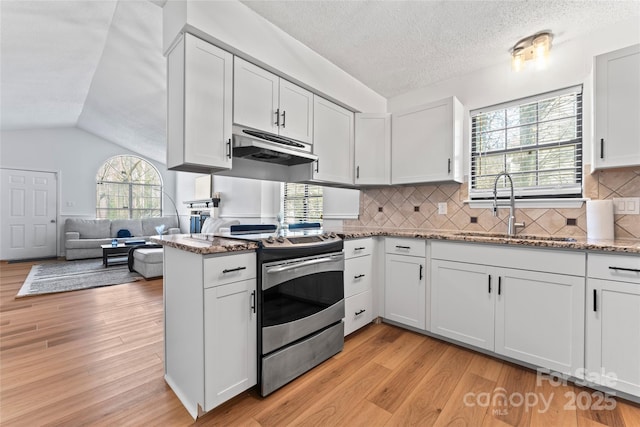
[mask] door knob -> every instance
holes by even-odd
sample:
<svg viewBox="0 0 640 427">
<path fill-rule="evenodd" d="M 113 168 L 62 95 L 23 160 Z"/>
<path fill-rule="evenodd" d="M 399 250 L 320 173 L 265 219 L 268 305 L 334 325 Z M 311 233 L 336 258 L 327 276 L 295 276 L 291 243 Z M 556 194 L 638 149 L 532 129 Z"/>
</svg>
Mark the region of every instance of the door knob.
<svg viewBox="0 0 640 427">
<path fill-rule="evenodd" d="M 51 223 L 56 223 L 56 220 L 55 219 L 51 219 L 50 222 Z"/>
</svg>

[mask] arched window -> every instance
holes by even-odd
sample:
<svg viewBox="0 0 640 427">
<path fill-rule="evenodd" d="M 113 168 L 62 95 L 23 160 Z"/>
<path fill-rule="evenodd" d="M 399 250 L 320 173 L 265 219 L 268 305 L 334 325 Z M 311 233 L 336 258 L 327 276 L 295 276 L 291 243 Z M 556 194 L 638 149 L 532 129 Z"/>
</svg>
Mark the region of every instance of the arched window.
<svg viewBox="0 0 640 427">
<path fill-rule="evenodd" d="M 125 219 L 162 216 L 162 180 L 158 171 L 150 162 L 135 156 L 123 155 L 110 158 L 99 169 L 96 177 L 97 187 L 96 218 L 119 219 Z"/>
</svg>

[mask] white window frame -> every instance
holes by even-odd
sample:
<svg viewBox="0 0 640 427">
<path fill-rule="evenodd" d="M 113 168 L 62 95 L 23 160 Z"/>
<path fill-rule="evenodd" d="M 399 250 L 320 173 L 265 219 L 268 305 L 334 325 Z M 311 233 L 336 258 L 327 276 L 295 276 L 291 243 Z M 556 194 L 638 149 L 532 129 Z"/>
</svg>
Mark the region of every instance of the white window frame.
<svg viewBox="0 0 640 427">
<path fill-rule="evenodd" d="M 484 108 L 470 111 L 471 123 L 470 122 L 471 133 L 469 167 L 469 198 L 467 202 L 473 205 L 472 207 L 484 207 L 486 200 L 493 198 L 493 189 L 475 189 L 475 162 L 482 154 L 475 152 L 475 139 L 474 118 L 481 114 L 499 110 L 503 110 L 516 106 L 530 104 L 534 102 L 575 93 L 579 95 L 578 102 L 578 119 L 576 124 L 578 136 L 575 140 L 558 143 L 554 146 L 569 145 L 578 145 L 575 159 L 576 165 L 577 183 L 556 186 L 520 188 L 515 188 L 515 194 L 521 206 L 539 207 L 543 206 L 562 205 L 574 207 L 581 205 L 584 200 L 582 196 L 583 171 L 582 156 L 584 149 L 583 129 L 582 84 L 558 90 L 507 102 Z M 495 150 L 490 153 L 495 154 L 522 151 L 538 150 L 542 146 L 525 146 L 515 149 Z M 510 189 L 498 187 L 498 197 L 503 198 L 510 196 Z M 545 146 L 553 147 L 553 143 Z M 508 128 L 505 126 L 505 134 Z M 538 134 L 536 129 L 536 139 Z"/>
<path fill-rule="evenodd" d="M 163 197 L 164 193 L 162 176 L 156 167 L 150 162 L 138 156 L 132 155 L 118 155 L 110 158 L 101 165 L 96 174 L 96 218 L 126 219 L 139 218 L 142 216 L 134 215 L 135 211 L 149 212 L 153 215 L 143 215 L 146 216 L 163 216 Z M 97 174 L 102 170 L 104 166 L 121 157 L 125 157 L 139 160 L 143 162 L 154 171 L 160 184 L 130 181 L 120 181 L 101 179 Z M 107 185 L 122 186 L 128 194 L 128 206 L 118 207 L 100 207 L 101 185 Z M 157 199 L 159 203 L 159 208 L 134 208 L 133 199 L 134 187 L 148 187 L 153 194 L 153 199 Z M 127 218 L 123 218 L 123 215 L 117 215 L 117 213 L 123 213 L 127 212 Z M 115 216 L 108 215 L 109 212 L 116 212 Z M 102 212 L 107 213 L 105 217 Z"/>
</svg>

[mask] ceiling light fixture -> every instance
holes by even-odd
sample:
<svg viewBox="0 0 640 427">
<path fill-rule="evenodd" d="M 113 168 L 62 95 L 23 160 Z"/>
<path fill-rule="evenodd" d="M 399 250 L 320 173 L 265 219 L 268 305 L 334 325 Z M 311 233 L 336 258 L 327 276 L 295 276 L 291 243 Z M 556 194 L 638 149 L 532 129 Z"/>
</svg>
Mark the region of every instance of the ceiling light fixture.
<svg viewBox="0 0 640 427">
<path fill-rule="evenodd" d="M 534 60 L 538 69 L 543 69 L 546 65 L 553 36 L 551 32 L 544 31 L 522 39 L 515 44 L 511 52 L 512 58 L 512 69 L 515 71 L 520 71 L 524 66 L 526 61 Z"/>
</svg>

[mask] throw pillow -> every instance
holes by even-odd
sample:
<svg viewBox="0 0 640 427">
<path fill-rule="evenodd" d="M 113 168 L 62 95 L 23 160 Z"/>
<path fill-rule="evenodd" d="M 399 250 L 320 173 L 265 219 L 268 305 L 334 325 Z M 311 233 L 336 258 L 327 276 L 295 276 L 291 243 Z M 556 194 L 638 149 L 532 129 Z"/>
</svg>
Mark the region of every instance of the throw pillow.
<svg viewBox="0 0 640 427">
<path fill-rule="evenodd" d="M 132 237 L 132 235 L 128 229 L 120 229 L 117 233 L 117 237 L 120 238 L 125 238 Z"/>
</svg>

